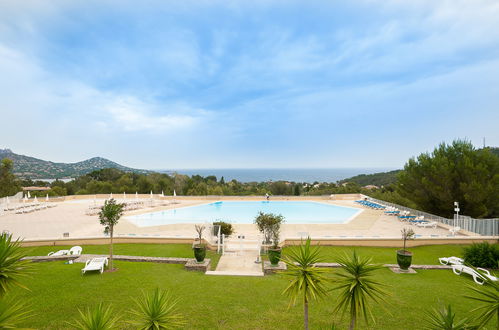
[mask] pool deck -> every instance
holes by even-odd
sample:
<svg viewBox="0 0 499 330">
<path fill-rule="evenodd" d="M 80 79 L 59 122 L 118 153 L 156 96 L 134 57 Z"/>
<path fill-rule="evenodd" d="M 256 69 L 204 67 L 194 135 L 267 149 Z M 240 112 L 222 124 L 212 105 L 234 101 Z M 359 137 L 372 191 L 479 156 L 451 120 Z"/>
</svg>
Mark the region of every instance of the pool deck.
<svg viewBox="0 0 499 330">
<path fill-rule="evenodd" d="M 7 212 L 0 216 L 0 228 L 13 233 L 15 237 L 19 237 L 30 240 L 63 238 L 63 233 L 69 233 L 70 238 L 104 237 L 103 228 L 100 224 L 97 215 L 90 216 L 86 214 L 88 207 L 94 204 L 94 199 L 82 199 L 58 202 L 56 207 L 25 214 L 14 214 L 14 212 Z M 401 228 L 409 226 L 407 223 L 401 222 L 394 216 L 385 215 L 383 211 L 375 210 L 361 206 L 354 202 L 353 197 L 349 200 L 328 200 L 320 197 L 297 198 L 285 197 L 278 200 L 289 200 L 312 201 L 342 206 L 354 207 L 365 210 L 348 222 L 343 224 L 284 224 L 281 233 L 282 239 L 290 239 L 310 236 L 317 239 L 339 238 L 388 237 L 399 237 Z M 196 205 L 212 202 L 214 200 L 176 197 L 176 203 L 162 206 L 150 207 L 126 213 L 115 228 L 115 237 L 141 236 L 149 237 L 192 238 L 196 235 L 193 224 L 175 224 L 146 227 L 138 227 L 126 220 L 126 216 Z M 417 235 L 424 237 L 447 237 L 449 233 L 448 229 L 439 227 L 435 229 L 412 226 Z M 235 224 L 235 236 L 240 235 L 251 237 L 258 235 L 257 227 L 252 224 Z M 222 197 L 218 200 L 263 200 L 262 197 Z M 143 198 L 146 203 L 151 200 Z M 162 202 L 167 202 L 163 197 Z"/>
</svg>

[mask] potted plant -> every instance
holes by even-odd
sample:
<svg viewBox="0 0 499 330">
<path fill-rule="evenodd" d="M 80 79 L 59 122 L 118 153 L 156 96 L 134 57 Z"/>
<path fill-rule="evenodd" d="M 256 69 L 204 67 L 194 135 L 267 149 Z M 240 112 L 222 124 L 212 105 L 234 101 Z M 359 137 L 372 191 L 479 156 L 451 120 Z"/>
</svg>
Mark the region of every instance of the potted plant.
<svg viewBox="0 0 499 330">
<path fill-rule="evenodd" d="M 202 263 L 204 261 L 206 254 L 206 245 L 202 243 L 202 234 L 205 228 L 205 226 L 201 225 L 195 225 L 195 229 L 197 233 L 198 237 L 199 243 L 195 243 L 193 247 L 194 253 L 195 258 L 198 263 Z"/>
<path fill-rule="evenodd" d="M 397 251 L 397 262 L 401 270 L 408 270 L 412 262 L 412 252 L 406 250 L 406 241 L 414 238 L 415 233 L 414 232 L 412 228 L 405 228 L 401 230 L 403 242 L 403 249 Z"/>
<path fill-rule="evenodd" d="M 278 245 L 280 236 L 280 229 L 281 225 L 284 221 L 284 217 L 281 215 L 276 215 L 271 213 L 267 213 L 259 212 L 258 216 L 256 217 L 254 222 L 257 226 L 259 230 L 264 236 L 264 244 L 271 245 L 268 251 L 268 256 L 272 266 L 277 266 L 279 261 L 281 257 L 281 249 Z"/>
</svg>

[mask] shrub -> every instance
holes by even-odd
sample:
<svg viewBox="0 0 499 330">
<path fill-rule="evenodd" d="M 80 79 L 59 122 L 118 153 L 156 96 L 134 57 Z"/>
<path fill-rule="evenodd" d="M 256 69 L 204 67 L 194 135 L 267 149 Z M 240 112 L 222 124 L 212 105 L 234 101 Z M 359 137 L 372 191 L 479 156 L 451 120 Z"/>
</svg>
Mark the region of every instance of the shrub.
<svg viewBox="0 0 499 330">
<path fill-rule="evenodd" d="M 229 223 L 222 221 L 215 221 L 217 222 L 213 222 L 213 226 L 219 225 L 220 227 L 221 225 L 221 234 L 228 236 L 232 235 L 234 231 L 234 229 L 231 223 Z M 215 236 L 217 233 L 218 232 L 214 232 Z"/>
<path fill-rule="evenodd" d="M 259 230 L 264 236 L 264 242 L 267 244 L 272 243 L 274 248 L 278 248 L 280 228 L 285 221 L 283 215 L 277 215 L 270 213 L 264 213 L 260 211 L 254 221 L 257 226 Z"/>
<path fill-rule="evenodd" d="M 481 243 L 475 243 L 468 247 L 464 247 L 463 253 L 465 262 L 470 264 L 475 267 L 492 268 L 498 268 L 499 254 L 499 244 L 490 244 L 487 242 L 483 242 Z"/>
</svg>

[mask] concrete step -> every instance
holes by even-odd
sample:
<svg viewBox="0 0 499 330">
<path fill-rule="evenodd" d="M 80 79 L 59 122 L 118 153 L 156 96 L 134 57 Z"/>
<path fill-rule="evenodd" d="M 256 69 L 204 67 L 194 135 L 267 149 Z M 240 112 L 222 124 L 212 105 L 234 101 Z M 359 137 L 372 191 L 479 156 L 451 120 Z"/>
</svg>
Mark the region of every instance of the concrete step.
<svg viewBox="0 0 499 330">
<path fill-rule="evenodd" d="M 264 276 L 264 272 L 246 271 L 228 271 L 230 270 L 223 271 L 218 271 L 214 270 L 216 271 L 208 271 L 204 274 L 208 275 L 227 276 L 252 276 L 256 277 L 260 276 Z"/>
</svg>

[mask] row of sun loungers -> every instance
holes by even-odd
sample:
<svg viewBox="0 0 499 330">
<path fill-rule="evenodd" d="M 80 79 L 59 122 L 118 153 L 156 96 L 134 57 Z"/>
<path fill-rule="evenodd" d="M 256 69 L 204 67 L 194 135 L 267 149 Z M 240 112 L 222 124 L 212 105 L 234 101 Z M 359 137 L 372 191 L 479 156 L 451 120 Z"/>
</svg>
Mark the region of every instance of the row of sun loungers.
<svg viewBox="0 0 499 330">
<path fill-rule="evenodd" d="M 491 281 L 498 281 L 499 279 L 493 275 L 486 269 L 478 267 L 474 268 L 465 265 L 464 260 L 458 257 L 452 256 L 451 257 L 439 258 L 439 262 L 443 265 L 450 265 L 452 268 L 454 274 L 459 275 L 463 273 L 471 275 L 473 279 L 477 284 L 482 285 L 488 280 Z"/>
<path fill-rule="evenodd" d="M 385 215 L 397 216 L 400 221 L 406 222 L 414 225 L 421 228 L 437 228 L 439 222 L 425 220 L 424 216 L 419 216 L 411 215 L 409 211 L 401 211 L 397 208 L 392 206 L 388 206 L 378 203 L 371 202 L 366 200 L 358 200 L 354 202 L 370 208 L 384 210 Z"/>
<path fill-rule="evenodd" d="M 134 201 L 132 202 L 124 202 L 125 204 L 125 211 L 129 211 L 136 210 L 146 207 L 145 206 L 143 201 Z M 89 207 L 86 212 L 87 215 L 97 215 L 100 211 L 103 205 L 92 205 L 94 206 L 89 206 Z"/>
<path fill-rule="evenodd" d="M 357 200 L 355 202 L 367 207 L 375 209 L 384 209 L 387 207 L 378 203 L 371 202 L 366 200 Z"/>
<path fill-rule="evenodd" d="M 3 211 L 16 211 L 15 213 L 17 214 L 28 213 L 39 210 L 55 207 L 57 206 L 57 204 L 39 203 L 31 203 L 29 204 L 23 204 L 14 206 L 10 206 L 3 208 Z M 29 210 L 29 212 L 23 212 L 27 210 Z"/>
<path fill-rule="evenodd" d="M 14 213 L 17 214 L 22 214 L 31 213 L 37 211 L 44 210 L 50 208 L 56 207 L 58 205 L 54 204 L 38 204 L 40 205 L 30 207 L 26 207 L 18 210 Z"/>
</svg>

